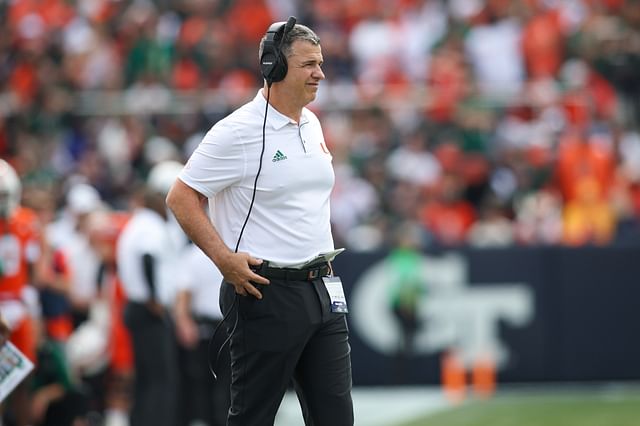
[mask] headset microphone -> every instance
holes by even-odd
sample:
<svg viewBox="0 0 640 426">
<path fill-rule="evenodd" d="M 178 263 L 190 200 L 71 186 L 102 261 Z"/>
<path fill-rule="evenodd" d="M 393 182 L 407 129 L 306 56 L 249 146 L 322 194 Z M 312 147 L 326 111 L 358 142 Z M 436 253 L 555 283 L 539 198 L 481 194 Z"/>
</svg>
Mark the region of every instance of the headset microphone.
<svg viewBox="0 0 640 426">
<path fill-rule="evenodd" d="M 290 16 L 286 23 L 284 30 L 284 34 L 286 35 L 294 26 L 296 22 L 296 18 L 294 16 Z"/>
</svg>

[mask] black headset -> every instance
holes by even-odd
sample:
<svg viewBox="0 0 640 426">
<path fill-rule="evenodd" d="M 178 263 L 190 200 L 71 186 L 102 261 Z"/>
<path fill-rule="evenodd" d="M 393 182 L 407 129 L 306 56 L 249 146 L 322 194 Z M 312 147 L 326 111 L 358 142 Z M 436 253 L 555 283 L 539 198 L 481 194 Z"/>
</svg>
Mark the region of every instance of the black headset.
<svg viewBox="0 0 640 426">
<path fill-rule="evenodd" d="M 294 26 L 296 22 L 296 18 L 292 16 L 285 22 L 278 22 L 273 24 L 268 28 L 263 45 L 263 50 L 260 59 L 261 72 L 269 87 L 274 82 L 278 82 L 283 80 L 287 74 L 288 66 L 286 58 L 281 49 L 286 36 Z"/>
</svg>

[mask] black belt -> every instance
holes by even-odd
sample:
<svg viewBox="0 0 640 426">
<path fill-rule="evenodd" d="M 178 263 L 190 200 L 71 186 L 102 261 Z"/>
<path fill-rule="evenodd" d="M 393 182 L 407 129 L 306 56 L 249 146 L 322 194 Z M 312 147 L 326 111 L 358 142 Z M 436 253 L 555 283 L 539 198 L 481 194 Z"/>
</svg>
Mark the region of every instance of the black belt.
<svg viewBox="0 0 640 426">
<path fill-rule="evenodd" d="M 263 277 L 283 280 L 288 281 L 310 281 L 320 277 L 327 276 L 331 273 L 331 266 L 327 263 L 323 263 L 312 267 L 300 269 L 292 268 L 280 268 L 269 266 L 268 262 L 264 262 L 255 272 Z"/>
</svg>

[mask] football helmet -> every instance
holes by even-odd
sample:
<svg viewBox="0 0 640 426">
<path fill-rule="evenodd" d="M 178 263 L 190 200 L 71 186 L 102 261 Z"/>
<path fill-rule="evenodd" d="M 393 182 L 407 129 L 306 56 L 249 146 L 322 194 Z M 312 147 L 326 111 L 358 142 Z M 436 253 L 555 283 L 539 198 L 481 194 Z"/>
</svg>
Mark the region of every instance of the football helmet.
<svg viewBox="0 0 640 426">
<path fill-rule="evenodd" d="M 21 197 L 21 185 L 20 180 L 16 172 L 12 166 L 4 160 L 0 159 L 0 218 L 6 219 L 12 215 L 19 205 Z"/>
</svg>

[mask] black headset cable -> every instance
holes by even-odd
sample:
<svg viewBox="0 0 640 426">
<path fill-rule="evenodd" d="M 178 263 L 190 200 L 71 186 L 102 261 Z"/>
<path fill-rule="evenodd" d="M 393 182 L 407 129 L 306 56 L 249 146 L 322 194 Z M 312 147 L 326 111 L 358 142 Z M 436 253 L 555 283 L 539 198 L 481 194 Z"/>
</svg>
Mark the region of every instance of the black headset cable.
<svg viewBox="0 0 640 426">
<path fill-rule="evenodd" d="M 217 381 L 217 375 L 215 372 L 215 367 L 224 348 L 229 342 L 235 331 L 238 323 L 238 313 L 239 295 L 234 292 L 234 300 L 232 306 L 220 322 L 215 328 L 208 344 L 208 355 L 209 370 Z M 250 205 L 235 246 L 234 253 L 238 252 L 240 242 L 251 213 L 255 200 L 257 189 L 257 184 L 259 176 L 261 172 L 265 148 L 265 138 L 266 122 L 269 104 L 271 82 L 267 82 L 267 93 L 265 110 L 262 128 L 262 145 L 258 169 L 255 177 Z M 228 336 L 222 344 L 218 351 L 213 364 L 211 362 L 211 346 L 219 329 L 227 320 L 230 314 L 235 311 L 236 315 L 234 324 Z"/>
</svg>

